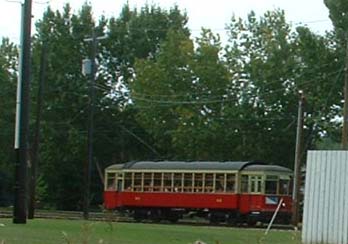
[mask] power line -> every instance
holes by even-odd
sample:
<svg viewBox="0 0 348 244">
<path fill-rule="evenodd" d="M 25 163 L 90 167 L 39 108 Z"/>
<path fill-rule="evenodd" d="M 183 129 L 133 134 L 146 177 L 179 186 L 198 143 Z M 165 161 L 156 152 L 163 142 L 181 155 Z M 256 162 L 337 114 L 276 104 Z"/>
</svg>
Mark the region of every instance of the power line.
<svg viewBox="0 0 348 244">
<path fill-rule="evenodd" d="M 210 100 L 203 100 L 191 101 L 187 100 L 183 101 L 169 100 L 159 100 L 143 98 L 135 96 L 131 96 L 131 99 L 152 103 L 157 104 L 161 104 L 168 105 L 166 104 L 177 105 L 198 104 L 204 104 L 202 105 L 209 104 L 219 103 L 234 102 L 238 102 L 243 99 L 242 97 L 232 98 L 216 99 L 215 101 L 214 99 Z M 248 97 L 248 99 L 257 99 L 261 97 L 263 96 L 261 95 L 269 95 L 270 91 L 263 93 L 259 93 L 254 96 Z M 283 87 L 279 89 L 272 90 L 271 93 L 274 94 L 278 92 L 284 92 L 287 88 Z M 311 81 L 307 81 L 309 82 L 305 82 L 301 83 L 302 86 L 313 82 Z"/>
<path fill-rule="evenodd" d="M 310 24 L 314 24 L 326 22 L 331 22 L 331 20 L 327 19 L 318 19 L 318 20 L 302 21 L 296 22 L 292 24 L 297 25 Z"/>
<path fill-rule="evenodd" d="M 198 95 L 206 95 L 210 97 L 208 98 L 215 98 L 222 97 L 228 95 L 227 93 L 216 95 L 210 93 L 214 93 L 210 90 L 203 92 L 198 92 L 190 93 L 186 92 L 185 94 L 177 94 L 179 93 L 173 94 L 154 94 L 142 93 L 138 93 L 134 91 L 131 91 L 131 93 L 136 95 L 138 98 L 138 96 L 147 97 L 166 97 L 164 98 L 173 97 L 186 97 Z M 231 85 L 227 83 L 226 87 L 219 87 L 214 89 L 213 88 L 214 92 L 219 91 L 226 91 L 231 90 L 231 92 L 233 88 L 228 85 Z M 284 83 L 284 80 L 283 82 L 277 81 L 273 81 L 275 82 L 269 82 L 265 83 L 266 87 L 271 85 Z M 326 73 L 327 76 L 330 76 L 339 72 L 341 71 L 339 69 L 338 71 L 334 71 L 329 73 Z M 324 64 L 322 67 L 329 65 L 330 64 Z M 303 76 L 307 74 L 307 73 L 303 74 L 301 75 Z M 248 81 L 253 84 L 253 81 Z M 281 90 L 283 89 L 285 88 L 281 88 Z"/>
<path fill-rule="evenodd" d="M 166 98 L 170 97 L 193 96 L 199 94 L 197 93 L 189 93 L 182 95 L 178 94 L 173 96 L 164 94 L 151 94 L 131 92 L 132 93 L 138 94 L 141 96 L 134 95 L 130 95 L 130 99 L 138 100 L 143 101 L 154 103 L 169 104 L 199 104 L 220 103 L 235 101 L 238 101 L 242 99 L 242 97 L 232 98 L 227 98 L 232 94 L 212 95 L 207 94 L 208 98 L 216 98 L 220 97 L 222 99 L 212 99 L 198 100 L 199 98 L 198 97 L 196 101 L 190 100 L 163 100 L 144 98 L 147 97 L 161 97 Z M 252 97 L 248 97 L 249 99 L 254 98 L 254 99 L 259 98 L 263 95 L 268 95 L 271 91 L 271 93 L 275 93 L 283 91 L 287 88 L 283 87 L 278 89 L 272 90 L 268 92 L 262 93 L 258 93 L 256 96 Z M 104 88 L 99 87 L 98 89 L 106 91 L 111 91 Z M 311 82 L 310 80 L 309 82 L 301 83 L 301 85 L 304 85 Z M 226 96 L 226 98 L 222 97 Z M 228 88 L 224 89 L 227 90 Z M 232 89 L 231 92 L 233 92 Z"/>
<path fill-rule="evenodd" d="M 140 142 L 144 145 L 154 153 L 158 156 L 162 156 L 156 151 L 158 150 L 155 149 L 147 143 L 137 135 L 123 126 L 121 125 L 119 125 L 119 127 L 134 137 Z"/>
</svg>

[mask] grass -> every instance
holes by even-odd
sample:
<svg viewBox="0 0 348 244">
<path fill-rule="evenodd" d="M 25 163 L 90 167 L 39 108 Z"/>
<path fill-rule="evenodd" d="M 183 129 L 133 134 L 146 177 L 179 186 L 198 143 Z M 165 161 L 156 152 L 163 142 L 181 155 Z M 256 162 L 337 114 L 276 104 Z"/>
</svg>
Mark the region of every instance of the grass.
<svg viewBox="0 0 348 244">
<path fill-rule="evenodd" d="M 300 232 L 291 231 L 279 231 L 273 230 L 264 238 L 264 230 L 220 227 L 206 227 L 176 225 L 154 224 L 128 223 L 120 223 L 100 222 L 69 220 L 52 220 L 42 219 L 28 220 L 27 224 L 13 224 L 11 219 L 0 219 L 0 244 L 24 243 L 29 244 L 48 244 L 53 243 L 74 244 L 80 243 L 85 244 L 89 243 L 104 244 L 181 244 L 191 244 L 198 240 L 200 240 L 208 244 L 285 244 L 298 244 Z"/>
</svg>

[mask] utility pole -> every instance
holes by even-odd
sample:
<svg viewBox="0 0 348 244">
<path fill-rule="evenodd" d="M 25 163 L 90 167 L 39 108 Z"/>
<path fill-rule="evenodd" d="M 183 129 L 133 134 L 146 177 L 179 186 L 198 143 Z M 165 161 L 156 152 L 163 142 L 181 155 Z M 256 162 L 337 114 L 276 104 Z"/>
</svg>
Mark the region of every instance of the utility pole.
<svg viewBox="0 0 348 244">
<path fill-rule="evenodd" d="M 299 95 L 300 95 L 299 99 L 298 108 L 298 119 L 297 124 L 296 143 L 295 153 L 294 172 L 293 186 L 292 205 L 292 224 L 296 227 L 297 227 L 299 220 L 299 192 L 300 188 L 301 168 L 301 157 L 302 151 L 301 153 L 302 143 L 303 122 L 304 114 L 304 102 L 305 98 L 302 91 L 299 91 Z"/>
<path fill-rule="evenodd" d="M 95 62 L 97 50 L 98 41 L 106 38 L 106 36 L 97 37 L 94 28 L 93 29 L 92 37 L 84 39 L 83 41 L 92 42 L 91 61 L 87 64 L 90 64 L 90 68 L 85 69 L 85 74 L 90 75 L 89 90 L 89 107 L 88 130 L 88 137 L 87 141 L 88 147 L 88 159 L 86 163 L 84 168 L 85 180 L 85 187 L 83 209 L 83 216 L 86 221 L 89 217 L 90 194 L 91 178 L 92 169 L 93 161 L 93 153 L 94 131 L 94 120 L 95 86 L 95 75 L 97 70 L 96 67 L 96 62 Z"/>
<path fill-rule="evenodd" d="M 30 99 L 29 95 L 30 79 L 30 73 L 31 41 L 31 29 L 32 7 L 32 0 L 25 0 L 22 22 L 22 45 L 21 53 L 22 61 L 21 74 L 20 97 L 19 120 L 19 130 L 17 139 L 19 148 L 16 151 L 17 155 L 17 159 L 15 167 L 15 183 L 14 188 L 15 192 L 14 201 L 13 223 L 26 223 L 27 211 L 27 191 L 26 187 L 27 181 L 28 146 L 29 122 L 29 105 Z"/>
<path fill-rule="evenodd" d="M 345 70 L 344 89 L 344 97 L 343 120 L 342 139 L 341 144 L 342 150 L 347 150 L 348 148 L 347 149 L 348 142 L 347 144 L 348 128 L 348 34 L 347 32 L 345 36 L 346 38 L 346 47 L 345 66 Z"/>
<path fill-rule="evenodd" d="M 40 136 L 40 127 L 42 110 L 43 96 L 43 87 L 46 75 L 47 57 L 47 43 L 43 40 L 40 61 L 40 66 L 39 83 L 37 101 L 37 110 L 35 128 L 35 133 L 34 140 L 32 148 L 31 167 L 29 186 L 29 193 L 28 218 L 33 220 L 35 211 L 36 189 L 36 181 L 38 160 L 38 156 Z"/>
</svg>

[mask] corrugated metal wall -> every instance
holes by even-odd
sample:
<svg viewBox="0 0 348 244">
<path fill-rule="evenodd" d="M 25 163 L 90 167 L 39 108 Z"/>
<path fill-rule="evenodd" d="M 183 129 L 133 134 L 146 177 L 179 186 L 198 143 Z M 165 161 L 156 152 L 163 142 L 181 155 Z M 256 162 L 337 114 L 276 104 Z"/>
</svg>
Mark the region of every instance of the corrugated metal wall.
<svg viewBox="0 0 348 244">
<path fill-rule="evenodd" d="M 306 175 L 304 201 L 303 225 L 302 234 L 302 242 L 308 244 L 320 243 L 331 244 L 348 244 L 348 151 L 309 151 L 307 157 Z"/>
</svg>

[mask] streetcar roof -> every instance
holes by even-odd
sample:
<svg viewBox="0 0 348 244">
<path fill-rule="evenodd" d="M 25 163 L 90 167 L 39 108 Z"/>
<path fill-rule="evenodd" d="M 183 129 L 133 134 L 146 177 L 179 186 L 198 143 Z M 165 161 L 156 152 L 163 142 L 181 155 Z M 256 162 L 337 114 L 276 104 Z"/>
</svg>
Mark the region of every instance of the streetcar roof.
<svg viewBox="0 0 348 244">
<path fill-rule="evenodd" d="M 117 164 L 111 165 L 105 169 L 108 170 L 118 170 L 122 169 L 139 170 L 191 170 L 195 171 L 200 170 L 215 170 L 238 171 L 244 170 L 247 171 L 272 171 L 276 172 L 293 173 L 290 169 L 280 166 L 276 165 L 267 165 L 263 162 L 251 161 L 226 161 L 222 162 L 214 161 L 188 161 L 190 162 L 182 161 L 138 161 L 136 162 L 130 162 L 123 164 Z"/>
<path fill-rule="evenodd" d="M 257 164 L 259 165 L 249 165 L 243 169 L 246 171 L 257 171 L 272 172 L 287 173 L 291 174 L 294 172 L 290 169 L 282 166 L 276 165 L 270 165 L 264 164 L 266 165 Z"/>
</svg>

